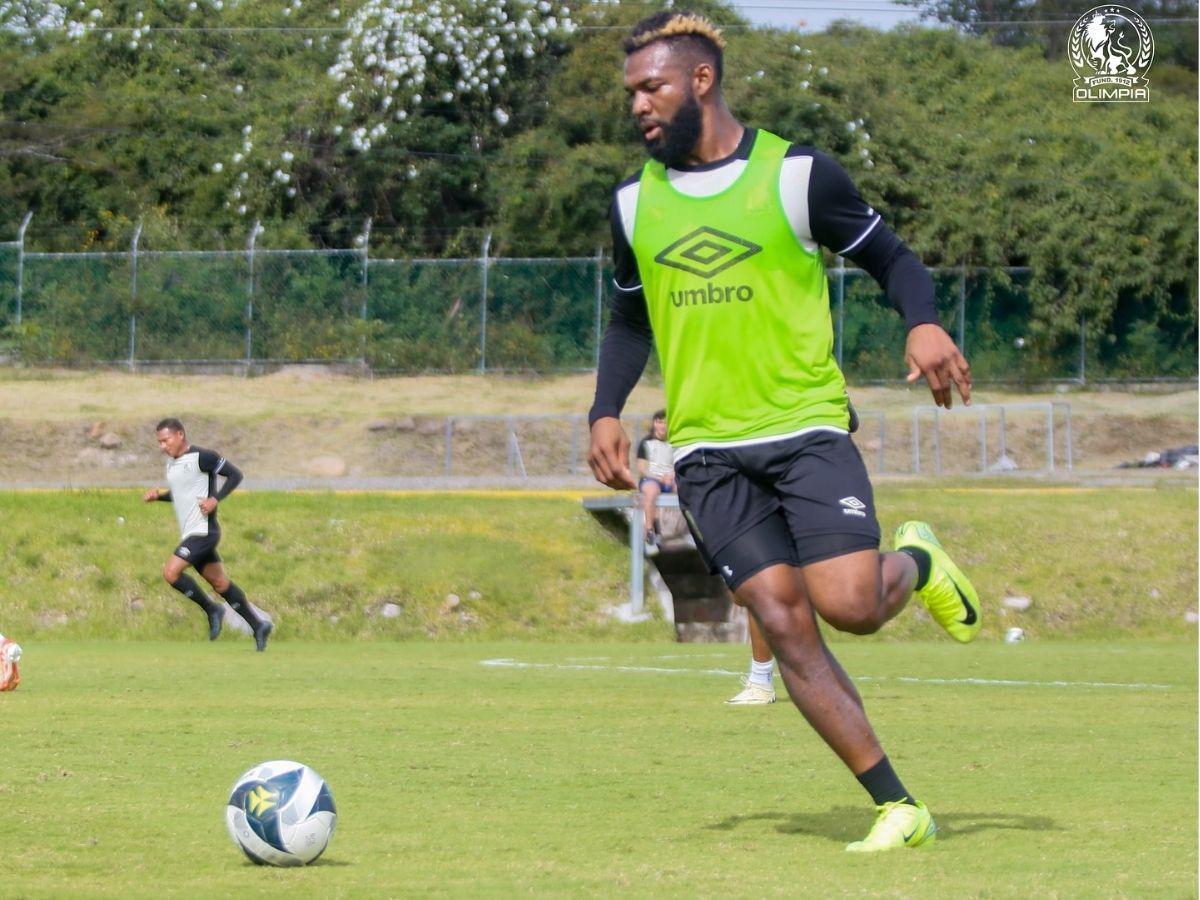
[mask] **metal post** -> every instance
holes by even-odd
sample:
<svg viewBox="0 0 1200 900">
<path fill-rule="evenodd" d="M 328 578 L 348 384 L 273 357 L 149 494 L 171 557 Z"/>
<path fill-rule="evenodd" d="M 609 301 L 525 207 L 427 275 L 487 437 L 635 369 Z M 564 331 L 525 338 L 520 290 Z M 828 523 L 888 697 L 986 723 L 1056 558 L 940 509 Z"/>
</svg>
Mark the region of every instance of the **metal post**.
<svg viewBox="0 0 1200 900">
<path fill-rule="evenodd" d="M 965 355 L 966 351 L 965 344 L 965 304 L 967 273 L 967 268 L 965 262 L 961 268 L 961 275 L 959 297 L 958 322 L 958 346 L 960 353 Z"/>
<path fill-rule="evenodd" d="M 839 369 L 843 366 L 844 301 L 845 261 L 843 257 L 837 256 L 837 319 L 836 342 L 836 359 Z"/>
<path fill-rule="evenodd" d="M 1065 426 L 1065 451 L 1068 471 L 1073 469 L 1073 444 L 1072 433 L 1071 410 L 1070 404 L 1064 404 L 1066 417 Z"/>
<path fill-rule="evenodd" d="M 368 217 L 365 222 L 362 238 L 361 269 L 361 282 L 362 290 L 360 314 L 360 319 L 363 324 L 363 331 L 360 338 L 360 357 L 361 363 L 365 368 L 367 361 L 366 347 L 367 337 L 366 324 L 368 315 L 369 279 L 369 241 L 372 223 L 372 218 Z"/>
<path fill-rule="evenodd" d="M 483 242 L 480 262 L 481 268 L 480 327 L 480 356 L 479 373 L 483 375 L 486 371 L 486 347 L 488 279 L 489 253 L 492 236 L 488 231 Z"/>
<path fill-rule="evenodd" d="M 23 294 L 23 278 L 26 229 L 33 215 L 32 210 L 27 212 L 18 230 L 18 244 L 16 298 L 15 325 L 19 326 L 22 322 Z"/>
<path fill-rule="evenodd" d="M 513 419 L 509 419 L 509 437 L 510 453 L 513 464 L 513 471 L 509 474 L 519 474 L 522 479 L 528 479 L 528 474 L 523 459 L 515 427 L 515 423 Z"/>
<path fill-rule="evenodd" d="M 999 409 L 999 459 L 1003 461 L 1007 458 L 1006 437 L 1006 411 L 1004 406 L 1000 404 Z"/>
<path fill-rule="evenodd" d="M 1047 404 L 1046 414 L 1047 416 L 1047 457 L 1048 469 L 1051 473 L 1055 470 L 1054 447 L 1054 435 L 1053 404 Z"/>
<path fill-rule="evenodd" d="M 630 569 L 630 611 L 633 616 L 642 613 L 644 598 L 644 558 L 645 524 L 643 511 L 636 499 L 630 509 L 630 527 L 629 531 L 631 564 Z"/>
<path fill-rule="evenodd" d="M 135 230 L 131 243 L 130 253 L 131 257 L 131 304 L 128 357 L 128 366 L 131 371 L 135 368 L 138 298 L 137 287 L 138 245 L 143 223 L 139 221 Z"/>
<path fill-rule="evenodd" d="M 254 314 L 254 254 L 256 239 L 261 229 L 261 221 L 257 219 L 249 235 L 247 246 L 248 268 L 245 346 L 245 361 L 248 368 L 252 358 L 253 324 Z"/>
<path fill-rule="evenodd" d="M 569 419 L 570 423 L 570 449 L 569 474 L 573 476 L 577 474 L 577 467 L 579 447 L 579 433 L 582 422 L 581 417 L 574 416 Z"/>
<path fill-rule="evenodd" d="M 1080 319 L 1079 342 L 1079 354 L 1078 379 L 1081 386 L 1086 384 L 1085 362 L 1086 354 L 1085 317 L 1081 315 Z"/>
<path fill-rule="evenodd" d="M 596 253 L 595 260 L 596 264 L 595 287 L 595 305 L 594 320 L 595 350 L 594 355 L 595 367 L 598 368 L 600 355 L 602 318 L 603 292 L 603 247 L 598 247 Z M 574 470 L 574 460 L 572 466 L 572 474 Z"/>
<path fill-rule="evenodd" d="M 979 435 L 980 457 L 980 471 L 982 475 L 987 472 L 987 446 L 986 405 L 982 404 L 978 407 L 979 415 Z"/>
<path fill-rule="evenodd" d="M 506 475 L 510 477 L 514 474 L 514 463 L 513 444 L 514 440 L 513 421 L 511 418 L 506 418 Z"/>
</svg>

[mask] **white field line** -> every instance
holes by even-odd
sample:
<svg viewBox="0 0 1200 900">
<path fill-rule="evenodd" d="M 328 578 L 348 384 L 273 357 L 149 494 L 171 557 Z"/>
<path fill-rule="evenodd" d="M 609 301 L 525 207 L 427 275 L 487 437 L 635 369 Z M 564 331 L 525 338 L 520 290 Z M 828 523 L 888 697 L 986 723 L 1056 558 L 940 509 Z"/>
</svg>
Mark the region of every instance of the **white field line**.
<svg viewBox="0 0 1200 900">
<path fill-rule="evenodd" d="M 1155 683 L 1119 683 L 1084 681 L 1048 680 L 992 679 L 971 677 L 957 678 L 943 678 L 900 676 L 852 676 L 853 680 L 861 682 L 895 682 L 917 684 L 948 685 L 962 684 L 984 686 L 1019 687 L 1084 688 L 1141 690 L 1170 690 L 1174 685 Z M 524 662 L 509 658 L 481 660 L 480 665 L 495 668 L 607 671 L 657 674 L 739 676 L 745 671 L 717 668 L 687 668 L 652 666 L 582 664 L 578 663 L 546 663 Z"/>
</svg>

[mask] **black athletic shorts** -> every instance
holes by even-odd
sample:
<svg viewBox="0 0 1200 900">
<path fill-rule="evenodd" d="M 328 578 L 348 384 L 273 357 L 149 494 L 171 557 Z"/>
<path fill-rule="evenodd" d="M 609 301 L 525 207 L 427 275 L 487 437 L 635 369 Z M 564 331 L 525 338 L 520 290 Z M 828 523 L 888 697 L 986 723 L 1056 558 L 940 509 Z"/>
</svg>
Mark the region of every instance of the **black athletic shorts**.
<svg viewBox="0 0 1200 900">
<path fill-rule="evenodd" d="M 676 482 L 682 510 L 710 571 L 721 574 L 732 591 L 753 574 L 774 563 L 803 566 L 845 554 L 879 547 L 880 535 L 869 478 L 859 452 L 848 434 L 821 430 L 782 440 L 734 448 L 693 450 L 676 464 Z"/>
<path fill-rule="evenodd" d="M 174 555 L 184 560 L 198 570 L 212 562 L 222 562 L 217 550 L 220 539 L 220 532 L 207 535 L 193 535 L 183 539 L 174 551 Z"/>
</svg>

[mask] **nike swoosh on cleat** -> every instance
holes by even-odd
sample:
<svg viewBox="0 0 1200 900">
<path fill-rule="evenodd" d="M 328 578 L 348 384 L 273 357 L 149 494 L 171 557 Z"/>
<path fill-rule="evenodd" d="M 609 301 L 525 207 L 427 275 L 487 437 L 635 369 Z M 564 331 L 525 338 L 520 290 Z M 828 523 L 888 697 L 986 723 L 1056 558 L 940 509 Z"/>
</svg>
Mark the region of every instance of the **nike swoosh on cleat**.
<svg viewBox="0 0 1200 900">
<path fill-rule="evenodd" d="M 918 830 L 919 830 L 920 826 L 914 828 L 912 832 L 906 835 L 903 835 L 903 840 L 906 844 L 914 837 Z"/>
<path fill-rule="evenodd" d="M 977 613 L 952 577 L 947 573 L 945 573 L 947 577 L 955 588 L 966 611 L 966 615 L 959 623 L 969 626 L 975 624 L 978 619 Z"/>
</svg>

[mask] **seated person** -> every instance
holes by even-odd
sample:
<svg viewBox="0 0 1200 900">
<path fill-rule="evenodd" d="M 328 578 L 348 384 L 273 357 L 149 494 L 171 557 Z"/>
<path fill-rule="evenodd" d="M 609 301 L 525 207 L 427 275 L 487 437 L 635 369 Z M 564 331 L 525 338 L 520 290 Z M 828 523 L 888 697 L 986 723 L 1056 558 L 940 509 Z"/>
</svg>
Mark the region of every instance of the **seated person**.
<svg viewBox="0 0 1200 900">
<path fill-rule="evenodd" d="M 638 445 L 637 460 L 641 506 L 643 510 L 648 546 L 657 549 L 660 530 L 655 502 L 660 493 L 672 493 L 675 486 L 672 448 L 667 439 L 667 418 L 664 410 L 659 410 L 653 416 L 650 430 Z"/>
</svg>

